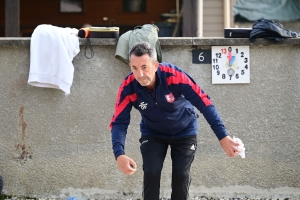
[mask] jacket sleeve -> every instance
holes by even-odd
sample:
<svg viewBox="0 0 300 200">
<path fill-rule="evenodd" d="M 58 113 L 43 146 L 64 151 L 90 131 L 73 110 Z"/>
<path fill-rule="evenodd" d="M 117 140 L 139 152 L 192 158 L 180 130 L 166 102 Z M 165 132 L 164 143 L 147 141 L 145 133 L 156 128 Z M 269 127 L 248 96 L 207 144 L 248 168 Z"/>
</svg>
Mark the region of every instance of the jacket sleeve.
<svg viewBox="0 0 300 200">
<path fill-rule="evenodd" d="M 172 84 L 173 88 L 183 95 L 189 101 L 201 112 L 219 140 L 227 136 L 226 129 L 223 123 L 221 118 L 218 113 L 210 98 L 196 83 L 191 77 L 181 70 L 179 68 L 175 67 L 173 71 L 173 75 L 167 78 L 168 84 Z"/>
<path fill-rule="evenodd" d="M 137 97 L 136 96 L 135 94 L 131 95 L 127 95 L 124 91 L 123 85 L 121 85 L 118 92 L 117 100 L 115 106 L 115 111 L 113 116 L 111 120 L 110 126 L 111 132 L 112 146 L 115 158 L 116 158 L 120 155 L 124 155 L 125 153 L 124 149 L 125 145 L 125 142 L 127 131 L 128 126 L 130 122 L 130 114 L 132 107 L 132 99 Z"/>
</svg>

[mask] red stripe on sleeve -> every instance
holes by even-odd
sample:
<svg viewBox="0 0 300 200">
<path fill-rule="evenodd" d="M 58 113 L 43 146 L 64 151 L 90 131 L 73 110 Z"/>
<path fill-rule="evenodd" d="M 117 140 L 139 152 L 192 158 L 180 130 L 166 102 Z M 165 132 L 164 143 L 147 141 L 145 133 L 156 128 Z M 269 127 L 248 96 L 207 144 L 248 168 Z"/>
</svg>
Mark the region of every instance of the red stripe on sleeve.
<svg viewBox="0 0 300 200">
<path fill-rule="evenodd" d="M 122 84 L 119 89 L 117 96 L 117 100 L 115 106 L 115 112 L 110 124 L 110 129 L 112 129 L 112 124 L 119 115 L 125 108 L 129 103 L 136 100 L 137 98 L 137 97 L 136 93 L 135 93 L 131 95 L 126 96 L 122 102 L 120 104 L 120 101 L 121 95 L 123 91 L 125 86 L 129 85 L 134 79 L 134 77 L 132 73 L 127 79 L 122 82 Z"/>
<path fill-rule="evenodd" d="M 134 79 L 134 75 L 132 73 L 127 79 L 123 81 L 120 87 L 118 92 L 117 97 L 116 105 L 118 105 L 120 101 L 121 94 L 124 89 L 124 87 L 130 84 Z"/>
<path fill-rule="evenodd" d="M 167 78 L 167 83 L 168 85 L 175 84 L 180 84 L 178 83 L 186 84 L 190 85 L 194 91 L 202 100 L 204 102 L 206 106 L 208 106 L 212 104 L 212 101 L 209 99 L 207 94 L 203 92 L 202 91 L 200 87 L 192 81 L 191 80 L 190 78 L 183 73 L 179 71 L 176 70 L 176 69 L 164 66 L 160 66 L 161 71 L 167 72 L 169 73 L 173 73 L 174 75 Z"/>
</svg>

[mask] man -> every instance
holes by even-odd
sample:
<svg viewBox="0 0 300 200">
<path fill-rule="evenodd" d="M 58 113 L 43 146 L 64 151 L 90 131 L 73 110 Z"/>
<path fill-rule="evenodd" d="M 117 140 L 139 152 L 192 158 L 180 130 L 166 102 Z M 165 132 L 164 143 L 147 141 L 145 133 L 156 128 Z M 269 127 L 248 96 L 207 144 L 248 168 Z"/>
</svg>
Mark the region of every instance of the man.
<svg viewBox="0 0 300 200">
<path fill-rule="evenodd" d="M 119 169 L 125 174 L 133 174 L 136 170 L 137 166 L 133 159 L 126 156 L 124 150 L 125 140 L 128 126 L 130 122 L 130 113 L 132 106 L 140 112 L 142 117 L 140 125 L 141 136 L 140 141 L 140 146 L 143 162 L 144 179 L 143 182 L 143 194 L 144 200 L 159 200 L 161 171 L 168 147 L 171 146 L 172 170 L 172 189 L 171 200 L 186 200 L 188 196 L 189 185 L 191 180 L 190 175 L 190 168 L 193 161 L 197 145 L 198 116 L 194 110 L 194 106 L 202 113 L 219 140 L 222 147 L 229 157 L 237 156 L 240 151 L 237 147 L 239 143 L 235 142 L 227 135 L 226 130 L 215 108 L 207 94 L 198 86 L 190 76 L 176 66 L 169 63 L 158 63 L 155 50 L 149 43 L 136 43 L 129 52 L 130 60 L 130 67 L 132 71 L 124 80 L 119 89 L 115 107 L 115 111 L 110 124 L 112 136 L 112 142 L 114 154 L 118 164 Z"/>
</svg>

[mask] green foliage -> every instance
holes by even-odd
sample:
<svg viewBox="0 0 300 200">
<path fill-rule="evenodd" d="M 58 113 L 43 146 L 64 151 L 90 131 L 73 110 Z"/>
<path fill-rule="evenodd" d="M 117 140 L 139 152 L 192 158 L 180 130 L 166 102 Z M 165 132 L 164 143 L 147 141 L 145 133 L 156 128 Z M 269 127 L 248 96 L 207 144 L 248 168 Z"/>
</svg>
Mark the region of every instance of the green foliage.
<svg viewBox="0 0 300 200">
<path fill-rule="evenodd" d="M 10 199 L 13 198 L 5 195 L 0 195 L 0 200 Z"/>
<path fill-rule="evenodd" d="M 16 197 L 4 195 L 0 195 L 0 200 L 37 200 L 37 198 L 27 197 Z"/>
</svg>

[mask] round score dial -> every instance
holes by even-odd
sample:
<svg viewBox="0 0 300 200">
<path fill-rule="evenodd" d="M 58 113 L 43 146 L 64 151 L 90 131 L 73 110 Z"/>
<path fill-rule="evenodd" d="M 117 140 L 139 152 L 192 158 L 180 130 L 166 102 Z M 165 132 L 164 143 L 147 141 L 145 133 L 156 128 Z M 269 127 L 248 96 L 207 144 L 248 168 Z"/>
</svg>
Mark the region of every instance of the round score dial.
<svg viewBox="0 0 300 200">
<path fill-rule="evenodd" d="M 221 84 L 242 83 L 250 83 L 250 63 L 249 46 L 212 46 L 212 84 Z"/>
</svg>

